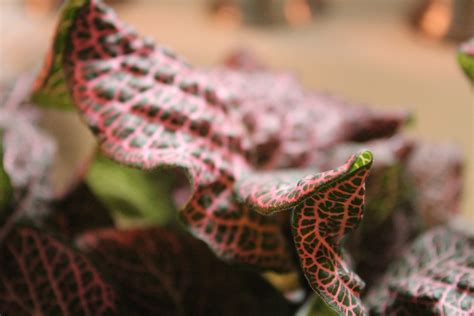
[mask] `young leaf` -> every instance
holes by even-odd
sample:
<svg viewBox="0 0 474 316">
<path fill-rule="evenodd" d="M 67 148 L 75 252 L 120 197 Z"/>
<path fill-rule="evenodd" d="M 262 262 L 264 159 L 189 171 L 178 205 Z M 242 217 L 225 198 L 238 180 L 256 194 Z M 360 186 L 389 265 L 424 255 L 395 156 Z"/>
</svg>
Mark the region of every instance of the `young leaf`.
<svg viewBox="0 0 474 316">
<path fill-rule="evenodd" d="M 463 71 L 473 85 L 474 85 L 474 38 L 471 39 L 463 43 L 460 47 L 457 53 L 457 59 L 460 66 Z"/>
<path fill-rule="evenodd" d="M 77 240 L 79 246 L 107 267 L 119 291 L 121 304 L 126 314 L 143 315 L 290 315 L 288 303 L 277 291 L 257 274 L 231 266 L 217 259 L 206 244 L 188 234 L 169 228 L 151 228 L 147 229 L 122 230 L 108 229 L 88 232 Z"/>
<path fill-rule="evenodd" d="M 189 177 L 194 194 L 181 214 L 182 219 L 189 225 L 194 234 L 205 240 L 221 257 L 269 269 L 287 271 L 292 265 L 285 242 L 276 219 L 259 215 L 233 200 L 232 191 L 235 180 L 243 172 L 250 171 L 251 167 L 246 158 L 249 141 L 246 131 L 234 109 L 232 99 L 225 90 L 208 82 L 204 76 L 179 59 L 168 49 L 156 46 L 147 39 L 140 39 L 133 31 L 118 20 L 112 11 L 99 1 L 84 1 L 79 7 L 77 1 L 67 4 L 64 12 L 74 17 L 66 31 L 60 23 L 59 35 L 55 42 L 65 39 L 65 43 L 54 44 L 54 48 L 63 46 L 63 50 L 54 50 L 54 60 L 62 60 L 62 75 L 66 80 L 73 100 L 87 124 L 99 140 L 102 151 L 117 162 L 145 169 L 157 167 L 181 167 Z"/>
<path fill-rule="evenodd" d="M 116 315 L 116 297 L 111 288 L 86 257 L 72 250 L 51 236 L 36 229 L 28 227 L 17 227 L 11 233 L 0 248 L 0 311 L 6 315 L 102 315 Z"/>
<path fill-rule="evenodd" d="M 378 315 L 474 315 L 474 238 L 447 228 L 436 228 L 426 233 L 415 241 L 413 245 L 407 250 L 400 260 L 392 265 L 381 284 L 377 286 L 368 294 L 367 301 L 371 314 Z"/>
<path fill-rule="evenodd" d="M 360 278 L 352 271 L 344 260 L 341 250 L 341 238 L 357 227 L 362 219 L 364 198 L 365 182 L 372 160 L 372 155 L 368 150 L 350 158 L 346 164 L 337 169 L 319 174 L 306 176 L 302 179 L 294 174 L 286 174 L 282 172 L 278 178 L 273 173 L 261 174 L 253 174 L 239 181 L 236 187 L 236 193 L 240 199 L 248 203 L 258 212 L 266 214 L 289 209 L 293 210 L 293 232 L 294 240 L 304 273 L 312 288 L 332 307 L 340 313 L 347 315 L 364 315 L 364 309 L 359 297 L 364 284 Z"/>
<path fill-rule="evenodd" d="M 118 164 L 100 155 L 98 155 L 92 164 L 87 174 L 86 180 L 89 186 L 97 196 L 113 213 L 115 220 L 129 222 L 134 220 L 132 219 L 146 220 L 148 224 L 158 224 L 163 225 L 175 217 L 175 210 L 167 188 L 164 183 L 168 180 L 162 171 L 160 174 L 139 170 Z"/>
</svg>

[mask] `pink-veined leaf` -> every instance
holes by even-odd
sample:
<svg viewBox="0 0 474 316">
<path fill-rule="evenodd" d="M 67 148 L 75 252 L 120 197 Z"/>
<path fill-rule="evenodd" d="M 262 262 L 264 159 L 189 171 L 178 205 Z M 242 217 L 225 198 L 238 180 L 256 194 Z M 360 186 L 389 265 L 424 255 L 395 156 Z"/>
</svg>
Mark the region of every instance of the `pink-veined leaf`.
<svg viewBox="0 0 474 316">
<path fill-rule="evenodd" d="M 34 228 L 26 227 L 16 227 L 10 233 L 0 248 L 0 311 L 6 315 L 28 316 L 33 315 L 116 315 L 116 297 L 111 287 L 103 278 L 92 264 L 89 259 L 73 250 L 51 236 Z"/>
<path fill-rule="evenodd" d="M 172 53 L 169 49 L 156 45 L 148 39 L 140 39 L 135 32 L 118 20 L 114 12 L 100 1 L 83 1 L 67 2 L 53 47 L 52 60 L 37 83 L 38 102 L 51 91 L 66 83 L 56 78 L 66 79 L 72 101 L 78 108 L 84 120 L 99 140 L 101 150 L 115 161 L 131 166 L 147 169 L 158 167 L 181 167 L 188 175 L 193 191 L 192 197 L 180 214 L 194 234 L 206 241 L 218 255 L 223 258 L 257 266 L 261 268 L 287 271 L 293 267 L 278 221 L 274 218 L 263 216 L 238 203 L 232 196 L 232 189 L 236 180 L 241 174 L 253 170 L 247 159 L 250 140 L 235 108 L 232 97 L 219 85 L 212 85 L 202 73 L 196 71 Z"/>
<path fill-rule="evenodd" d="M 394 262 L 381 283 L 370 291 L 367 297 L 367 303 L 372 315 L 466 315 L 474 315 L 474 237 L 445 227 L 439 227 L 432 230 L 419 237 L 409 249 L 403 255 L 398 262 Z"/>
<path fill-rule="evenodd" d="M 251 206 L 258 212 L 266 214 L 291 209 L 293 213 L 292 223 L 294 240 L 303 271 L 311 286 L 330 306 L 340 313 L 346 315 L 364 315 L 364 308 L 360 299 L 360 293 L 364 285 L 363 281 L 351 270 L 347 262 L 343 261 L 343 254 L 341 248 L 341 240 L 347 234 L 357 228 L 362 219 L 363 213 L 365 182 L 372 160 L 372 155 L 368 150 L 352 157 L 342 166 L 334 170 L 301 178 L 301 171 L 293 174 L 282 171 L 278 177 L 273 172 L 249 175 L 237 183 L 236 190 L 237 196 Z"/>
<path fill-rule="evenodd" d="M 119 295 L 122 309 L 128 315 L 290 315 L 288 304 L 281 294 L 256 273 L 230 265 L 218 259 L 205 243 L 187 233 L 170 228 L 146 228 L 129 230 L 105 229 L 88 232 L 78 238 L 77 243 L 80 248 L 105 266 Z"/>
</svg>

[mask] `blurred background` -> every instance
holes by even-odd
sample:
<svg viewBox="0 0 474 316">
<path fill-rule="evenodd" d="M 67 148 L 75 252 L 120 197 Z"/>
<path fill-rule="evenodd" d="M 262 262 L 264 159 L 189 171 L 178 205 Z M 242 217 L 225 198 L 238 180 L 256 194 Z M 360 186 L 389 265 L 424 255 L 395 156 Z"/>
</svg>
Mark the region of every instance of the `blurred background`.
<svg viewBox="0 0 474 316">
<path fill-rule="evenodd" d="M 474 91 L 456 64 L 455 55 L 458 43 L 474 35 L 474 0 L 218 0 L 116 0 L 107 2 L 115 8 L 122 19 L 132 25 L 142 34 L 151 36 L 159 42 L 174 49 L 192 64 L 206 67 L 217 63 L 233 50 L 243 48 L 254 53 L 273 68 L 293 72 L 308 89 L 328 91 L 339 94 L 351 100 L 382 108 L 406 108 L 414 114 L 414 123 L 406 129 L 407 133 L 432 142 L 453 142 L 463 150 L 465 157 L 466 186 L 462 206 L 463 213 L 474 222 L 474 188 L 473 121 Z M 24 71 L 39 68 L 50 42 L 61 1 L 57 0 L 0 0 L 0 83 L 8 82 Z M 72 146 L 77 147 L 79 142 L 76 138 Z M 75 155 L 71 151 L 70 160 Z M 54 117 L 50 124 L 55 125 Z"/>
</svg>

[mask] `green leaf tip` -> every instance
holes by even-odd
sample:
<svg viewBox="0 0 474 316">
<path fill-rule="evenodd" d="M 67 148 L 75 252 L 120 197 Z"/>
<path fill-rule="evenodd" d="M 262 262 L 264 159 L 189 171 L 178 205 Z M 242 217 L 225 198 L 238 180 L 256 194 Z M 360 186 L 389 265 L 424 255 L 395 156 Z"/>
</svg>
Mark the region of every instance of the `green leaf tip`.
<svg viewBox="0 0 474 316">
<path fill-rule="evenodd" d="M 457 60 L 461 68 L 472 84 L 474 85 L 474 37 L 469 40 L 461 44 L 457 52 Z"/>
<path fill-rule="evenodd" d="M 373 161 L 373 156 L 372 152 L 368 150 L 365 150 L 357 154 L 355 159 L 351 167 L 348 171 L 348 173 L 351 173 L 355 171 L 359 170 L 364 167 L 370 168 L 371 165 Z"/>
</svg>

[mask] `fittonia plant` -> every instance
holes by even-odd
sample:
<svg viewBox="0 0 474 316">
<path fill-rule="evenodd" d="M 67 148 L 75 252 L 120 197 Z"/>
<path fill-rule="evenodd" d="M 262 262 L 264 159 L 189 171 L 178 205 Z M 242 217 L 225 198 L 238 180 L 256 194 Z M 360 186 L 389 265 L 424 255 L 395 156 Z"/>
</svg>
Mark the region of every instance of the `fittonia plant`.
<svg viewBox="0 0 474 316">
<path fill-rule="evenodd" d="M 0 311 L 16 314 L 108 314 L 287 315 L 293 311 L 285 298 L 257 273 L 266 271 L 283 272 L 302 271 L 311 287 L 333 310 L 342 315 L 364 315 L 368 313 L 361 299 L 364 283 L 356 273 L 342 244 L 345 238 L 364 241 L 382 225 L 392 226 L 396 211 L 417 201 L 407 192 L 413 192 L 410 181 L 398 181 L 407 175 L 413 144 L 404 138 L 389 139 L 409 117 L 403 112 L 381 112 L 350 104 L 338 97 L 305 91 L 291 75 L 273 72 L 251 56 L 235 55 L 225 64 L 210 70 L 194 69 L 170 50 L 136 34 L 131 28 L 120 22 L 112 10 L 97 0 L 74 0 L 65 4 L 51 51 L 31 97 L 38 104 L 76 110 L 97 139 L 103 155 L 122 165 L 145 170 L 168 169 L 185 172 L 191 187 L 191 195 L 178 215 L 191 235 L 176 228 L 139 228 L 132 230 L 117 229 L 104 204 L 96 198 L 97 191 L 83 183 L 59 201 L 52 203 L 49 215 L 31 225 L 19 224 L 8 231 L 1 246 Z M 377 165 L 369 191 L 376 197 L 369 201 L 369 224 L 358 234 L 353 233 L 363 219 L 365 184 L 374 157 L 368 147 L 383 158 Z M 400 255 L 398 249 L 420 231 L 416 225 L 400 235 L 398 247 L 387 247 L 390 260 Z M 351 246 L 355 267 L 368 266 L 353 250 L 367 245 L 353 242 Z M 420 214 L 410 208 L 404 215 L 421 218 Z M 414 163 L 410 172 L 417 175 L 420 169 Z M 428 182 L 421 188 L 424 193 L 434 182 Z M 298 256 L 301 269 L 297 269 L 293 255 Z M 377 273 L 382 273 L 387 265 L 384 260 Z M 4 151 L 12 145 L 3 140 Z M 440 171 L 435 180 L 442 179 L 445 174 Z M 292 237 L 288 239 L 286 233 L 290 225 Z M 153 181 L 137 181 L 149 186 Z M 376 252 L 369 244 L 369 255 Z"/>
</svg>

